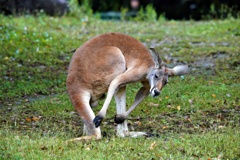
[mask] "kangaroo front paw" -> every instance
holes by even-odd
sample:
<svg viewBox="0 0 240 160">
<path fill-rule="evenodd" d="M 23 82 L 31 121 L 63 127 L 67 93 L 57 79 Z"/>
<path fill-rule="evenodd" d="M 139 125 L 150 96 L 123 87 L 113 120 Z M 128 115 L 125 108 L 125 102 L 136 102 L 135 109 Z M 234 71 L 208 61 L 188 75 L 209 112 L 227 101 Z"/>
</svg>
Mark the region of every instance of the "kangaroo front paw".
<svg viewBox="0 0 240 160">
<path fill-rule="evenodd" d="M 96 128 L 100 126 L 103 119 L 104 118 L 98 115 L 94 118 L 93 123 L 94 123 Z"/>
<path fill-rule="evenodd" d="M 115 114 L 115 119 L 114 119 L 117 124 L 120 124 L 124 122 L 126 118 L 125 116 L 121 114 L 117 114 L 116 116 Z"/>
</svg>

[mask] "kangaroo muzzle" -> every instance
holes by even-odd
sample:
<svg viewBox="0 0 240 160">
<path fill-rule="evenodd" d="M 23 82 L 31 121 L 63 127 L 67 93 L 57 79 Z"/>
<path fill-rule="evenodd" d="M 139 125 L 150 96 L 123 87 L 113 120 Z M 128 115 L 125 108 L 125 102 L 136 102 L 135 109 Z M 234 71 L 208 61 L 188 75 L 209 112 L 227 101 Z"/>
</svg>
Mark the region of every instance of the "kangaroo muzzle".
<svg viewBox="0 0 240 160">
<path fill-rule="evenodd" d="M 154 97 L 161 95 L 160 94 L 160 90 L 159 90 L 155 87 L 156 88 L 152 88 L 150 91 L 151 96 Z"/>
</svg>

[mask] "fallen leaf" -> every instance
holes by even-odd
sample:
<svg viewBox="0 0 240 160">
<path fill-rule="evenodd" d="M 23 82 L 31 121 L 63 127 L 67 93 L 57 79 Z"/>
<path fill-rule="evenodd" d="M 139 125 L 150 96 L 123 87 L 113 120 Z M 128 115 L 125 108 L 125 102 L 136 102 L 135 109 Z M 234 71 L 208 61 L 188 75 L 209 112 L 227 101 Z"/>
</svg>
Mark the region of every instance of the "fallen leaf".
<svg viewBox="0 0 240 160">
<path fill-rule="evenodd" d="M 216 98 L 216 94 L 212 94 L 212 97 L 215 98 Z"/>
<path fill-rule="evenodd" d="M 27 123 L 28 122 L 31 122 L 32 120 L 32 119 L 28 117 L 29 118 L 26 118 Z"/>
<path fill-rule="evenodd" d="M 182 108 L 179 106 L 177 106 L 177 110 L 180 110 Z"/>
<path fill-rule="evenodd" d="M 143 125 L 142 124 L 142 122 L 138 121 L 137 121 L 133 123 L 139 126 Z"/>
<path fill-rule="evenodd" d="M 91 150 L 88 146 L 85 150 Z"/>
<path fill-rule="evenodd" d="M 32 120 L 36 122 L 41 118 L 36 117 L 33 117 Z"/>
<path fill-rule="evenodd" d="M 161 128 L 166 129 L 168 128 L 168 126 L 164 126 Z"/>
<path fill-rule="evenodd" d="M 151 150 L 153 150 L 156 146 L 157 145 L 155 141 L 152 143 L 151 144 L 149 148 Z"/>
<path fill-rule="evenodd" d="M 217 127 L 220 129 L 225 127 L 221 125 L 220 125 Z"/>
<path fill-rule="evenodd" d="M 220 160 L 222 157 L 222 155 L 219 155 L 218 158 Z"/>
<path fill-rule="evenodd" d="M 208 84 L 211 85 L 215 82 L 213 81 L 209 81 Z"/>
<path fill-rule="evenodd" d="M 192 122 L 190 118 L 186 119 L 190 122 Z"/>
<path fill-rule="evenodd" d="M 189 99 L 189 102 L 191 106 L 192 106 L 194 99 Z"/>
<path fill-rule="evenodd" d="M 149 104 L 150 107 L 159 107 L 159 104 L 151 102 Z"/>
</svg>

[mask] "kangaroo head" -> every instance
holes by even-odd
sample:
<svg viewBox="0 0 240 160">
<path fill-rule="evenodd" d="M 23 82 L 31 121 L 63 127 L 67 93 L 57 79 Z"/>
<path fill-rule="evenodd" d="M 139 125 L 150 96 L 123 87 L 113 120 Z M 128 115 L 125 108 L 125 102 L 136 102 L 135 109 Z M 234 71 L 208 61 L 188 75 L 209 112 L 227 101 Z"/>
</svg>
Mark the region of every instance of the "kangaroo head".
<svg viewBox="0 0 240 160">
<path fill-rule="evenodd" d="M 150 52 L 152 56 L 155 66 L 150 69 L 148 74 L 147 77 L 148 80 L 150 85 L 150 95 L 154 97 L 160 95 L 162 89 L 168 82 L 168 77 L 173 76 L 177 76 L 182 75 L 187 73 L 188 67 L 187 65 L 179 65 L 175 67 L 172 69 L 165 67 L 159 55 L 155 50 L 154 48 L 150 48 Z"/>
</svg>

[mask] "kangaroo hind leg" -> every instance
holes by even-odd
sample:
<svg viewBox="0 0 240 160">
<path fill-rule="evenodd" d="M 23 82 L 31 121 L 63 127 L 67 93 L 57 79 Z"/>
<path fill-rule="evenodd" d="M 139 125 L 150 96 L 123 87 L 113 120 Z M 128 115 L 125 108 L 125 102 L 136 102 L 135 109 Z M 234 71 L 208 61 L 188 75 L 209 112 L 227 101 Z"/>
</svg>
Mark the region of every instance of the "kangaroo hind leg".
<svg viewBox="0 0 240 160">
<path fill-rule="evenodd" d="M 114 96 L 116 104 L 116 106 L 117 114 L 121 114 L 126 112 L 126 86 L 125 86 L 121 88 L 114 94 Z M 117 124 L 117 136 L 121 137 L 125 137 L 130 135 L 129 134 L 127 123 L 127 121 L 126 119 L 123 123 Z"/>
<path fill-rule="evenodd" d="M 90 99 L 90 93 L 86 92 L 79 92 L 77 93 L 69 93 L 70 97 L 71 100 L 75 109 L 80 116 L 83 121 L 84 125 L 83 129 L 83 133 L 84 135 L 82 137 L 73 139 L 73 141 L 83 140 L 94 139 L 100 139 L 101 137 L 101 133 L 100 128 L 96 128 L 93 122 L 95 115 L 89 103 Z"/>
</svg>

